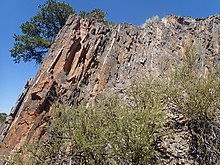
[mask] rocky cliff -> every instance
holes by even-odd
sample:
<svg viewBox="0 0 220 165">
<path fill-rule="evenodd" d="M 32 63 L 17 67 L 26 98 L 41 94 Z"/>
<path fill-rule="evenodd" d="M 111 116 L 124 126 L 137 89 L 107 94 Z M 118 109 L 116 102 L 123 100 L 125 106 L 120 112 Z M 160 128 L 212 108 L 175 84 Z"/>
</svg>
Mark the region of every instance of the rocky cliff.
<svg viewBox="0 0 220 165">
<path fill-rule="evenodd" d="M 12 109 L 10 114 L 0 129 L 0 155 L 7 155 L 14 150 L 18 150 L 24 145 L 34 141 L 38 141 L 44 133 L 44 128 L 50 118 L 52 102 L 63 102 L 77 106 L 83 99 L 87 104 L 87 106 L 91 106 L 95 97 L 104 91 L 110 91 L 119 95 L 123 95 L 127 87 L 131 84 L 132 80 L 149 75 L 160 76 L 163 62 L 169 61 L 169 65 L 182 59 L 186 50 L 188 43 L 192 42 L 201 59 L 205 59 L 209 58 L 214 63 L 219 61 L 220 55 L 220 16 L 211 16 L 205 19 L 195 19 L 188 17 L 181 17 L 170 15 L 159 21 L 155 22 L 147 27 L 143 28 L 124 23 L 122 23 L 113 28 L 108 27 L 91 19 L 82 19 L 77 16 L 71 16 L 57 36 L 36 76 L 28 81 L 16 104 Z M 164 162 L 170 162 L 174 164 L 193 164 L 193 160 L 189 155 L 189 143 L 191 136 L 187 128 L 183 127 L 172 137 L 167 137 L 163 139 L 171 139 L 167 145 L 164 158 Z M 171 119 L 175 120 L 182 117 L 173 115 Z"/>
</svg>

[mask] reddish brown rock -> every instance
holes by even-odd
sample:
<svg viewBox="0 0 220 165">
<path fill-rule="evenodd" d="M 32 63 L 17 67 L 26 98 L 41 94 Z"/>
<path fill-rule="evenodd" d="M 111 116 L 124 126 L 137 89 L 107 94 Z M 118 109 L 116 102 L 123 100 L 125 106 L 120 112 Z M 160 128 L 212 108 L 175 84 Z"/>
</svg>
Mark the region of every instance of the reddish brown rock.
<svg viewBox="0 0 220 165">
<path fill-rule="evenodd" d="M 89 107 L 97 95 L 103 91 L 110 91 L 122 95 L 133 79 L 140 78 L 150 74 L 157 76 L 161 75 L 162 62 L 167 61 L 169 65 L 175 62 L 181 61 L 189 41 L 193 41 L 195 48 L 206 66 L 207 60 L 211 59 L 215 62 L 219 61 L 220 54 L 219 49 L 220 16 L 213 16 L 206 19 L 193 19 L 189 17 L 179 17 L 170 15 L 144 29 L 123 23 L 114 28 L 109 28 L 104 25 L 93 20 L 82 19 L 77 16 L 71 16 L 64 27 L 59 33 L 54 43 L 51 47 L 46 57 L 35 78 L 28 81 L 14 108 L 8 118 L 0 129 L 1 146 L 0 151 L 0 155 L 6 155 L 13 151 L 18 149 L 32 140 L 38 140 L 43 134 L 42 129 L 47 123 L 49 119 L 51 108 L 51 103 L 58 101 L 61 102 L 67 102 L 73 105 L 77 105 L 84 99 Z M 181 158 L 179 163 L 188 162 L 186 147 L 180 151 Z"/>
</svg>

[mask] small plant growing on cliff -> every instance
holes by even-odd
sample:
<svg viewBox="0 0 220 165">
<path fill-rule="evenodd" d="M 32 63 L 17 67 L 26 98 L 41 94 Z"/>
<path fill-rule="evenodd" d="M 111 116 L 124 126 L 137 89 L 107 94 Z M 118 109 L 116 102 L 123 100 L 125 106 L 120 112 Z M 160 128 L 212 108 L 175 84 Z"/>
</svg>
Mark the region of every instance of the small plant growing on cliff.
<svg viewBox="0 0 220 165">
<path fill-rule="evenodd" d="M 141 24 L 141 27 L 146 28 L 153 24 L 153 23 L 158 21 L 159 19 L 159 17 L 157 16 L 153 16 L 152 18 L 148 18 L 142 26 Z"/>
<path fill-rule="evenodd" d="M 99 21 L 100 22 L 106 22 L 106 14 L 103 10 L 99 9 L 93 9 L 93 10 L 89 12 L 82 11 L 81 10 L 79 15 L 84 18 L 93 18 Z"/>
<path fill-rule="evenodd" d="M 7 116 L 7 114 L 5 113 L 0 113 L 0 124 L 4 122 Z"/>
<path fill-rule="evenodd" d="M 102 11 L 104 10 L 98 9 L 93 9 L 93 10 L 89 12 L 82 11 L 81 10 L 79 15 L 83 18 L 91 18 L 89 19 L 93 18 L 97 20 L 99 22 L 105 23 L 104 24 L 109 26 L 111 27 L 115 26 L 115 23 L 111 21 L 108 21 L 106 17 L 106 12 Z"/>
<path fill-rule="evenodd" d="M 56 0 L 47 0 L 44 5 L 39 5 L 40 11 L 37 15 L 31 18 L 31 19 L 20 26 L 21 29 L 23 34 L 21 35 L 14 34 L 14 36 L 15 42 L 13 48 L 11 50 L 11 55 L 14 59 L 15 62 L 18 63 L 22 60 L 25 62 L 33 60 L 37 63 L 41 63 L 46 53 L 50 47 L 59 31 L 64 25 L 66 21 L 70 14 L 74 14 L 75 12 L 72 7 L 67 4 L 63 2 L 56 2 Z"/>
</svg>

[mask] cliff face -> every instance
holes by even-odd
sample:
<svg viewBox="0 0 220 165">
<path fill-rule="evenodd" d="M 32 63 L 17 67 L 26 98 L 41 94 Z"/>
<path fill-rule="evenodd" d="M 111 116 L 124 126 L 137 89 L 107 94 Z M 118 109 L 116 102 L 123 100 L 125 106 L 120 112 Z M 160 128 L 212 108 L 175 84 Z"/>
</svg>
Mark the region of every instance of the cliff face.
<svg viewBox="0 0 220 165">
<path fill-rule="evenodd" d="M 202 60 L 208 58 L 214 62 L 218 62 L 220 55 L 219 49 L 220 41 L 220 16 L 212 16 L 205 19 L 194 19 L 187 17 L 179 17 L 170 15 L 144 29 L 123 23 L 114 28 L 109 28 L 104 25 L 93 20 L 82 19 L 77 16 L 70 17 L 66 24 L 59 33 L 54 43 L 51 47 L 35 78 L 29 80 L 26 85 L 16 104 L 0 129 L 0 155 L 7 155 L 12 151 L 18 149 L 32 141 L 37 141 L 44 133 L 44 127 L 50 119 L 51 107 L 51 102 L 67 102 L 73 105 L 77 105 L 83 100 L 87 101 L 87 106 L 91 106 L 94 100 L 98 94 L 104 91 L 110 91 L 119 95 L 123 95 L 127 87 L 131 84 L 132 80 L 143 77 L 150 74 L 155 76 L 159 76 L 161 69 L 161 64 L 168 60 L 170 65 L 171 63 L 181 61 L 188 44 L 192 41 L 196 51 L 200 56 Z M 190 163 L 188 156 L 190 133 L 182 127 L 182 132 L 176 134 L 172 144 L 169 145 L 170 149 L 167 160 L 178 157 L 180 163 L 186 162 Z M 177 142 L 182 144 L 179 150 L 172 149 Z"/>
</svg>

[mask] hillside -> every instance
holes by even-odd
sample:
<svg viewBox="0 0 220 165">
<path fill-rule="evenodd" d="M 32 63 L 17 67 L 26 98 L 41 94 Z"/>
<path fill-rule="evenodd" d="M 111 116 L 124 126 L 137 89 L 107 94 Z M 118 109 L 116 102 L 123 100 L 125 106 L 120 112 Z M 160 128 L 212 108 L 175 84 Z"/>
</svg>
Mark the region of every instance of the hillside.
<svg viewBox="0 0 220 165">
<path fill-rule="evenodd" d="M 137 27 L 123 22 L 115 27 L 109 27 L 92 19 L 83 19 L 75 15 L 69 18 L 65 25 L 59 33 L 54 43 L 51 47 L 36 76 L 28 81 L 16 104 L 0 129 L 0 156 L 9 155 L 14 151 L 18 151 L 24 146 L 28 144 L 35 143 L 46 136 L 45 128 L 50 121 L 53 110 L 53 103 L 64 103 L 76 107 L 84 102 L 87 108 L 94 106 L 97 98 L 103 93 L 111 93 L 120 97 L 126 99 L 127 95 L 127 89 L 137 80 L 142 81 L 143 78 L 148 77 L 160 78 L 165 75 L 168 83 L 173 77 L 169 74 L 176 65 L 180 65 L 184 63 L 184 59 L 188 59 L 196 61 L 196 66 L 206 76 L 210 69 L 218 65 L 220 54 L 219 50 L 220 38 L 220 16 L 218 15 L 202 19 L 196 19 L 189 17 L 181 17 L 169 15 L 160 21 L 156 21 L 146 27 Z M 203 164 L 206 162 L 219 163 L 219 140 L 219 125 L 211 122 L 204 122 L 198 123 L 201 127 L 214 129 L 211 134 L 207 133 L 210 138 L 206 139 L 208 143 L 216 147 L 217 153 L 213 152 L 209 147 L 204 147 L 208 154 L 201 159 L 201 153 L 194 144 L 195 137 L 185 117 L 177 109 L 170 106 L 166 112 L 168 121 L 172 126 L 173 134 L 166 134 L 162 137 L 162 141 L 158 142 L 157 159 L 166 164 Z M 220 120 L 217 116 L 214 120 Z M 186 58 L 189 54 L 191 58 Z"/>
</svg>

